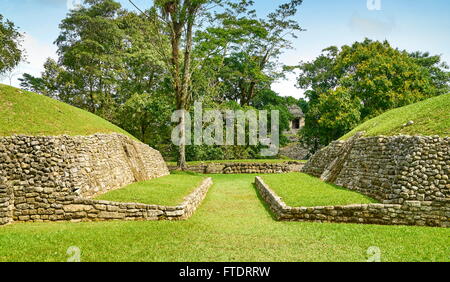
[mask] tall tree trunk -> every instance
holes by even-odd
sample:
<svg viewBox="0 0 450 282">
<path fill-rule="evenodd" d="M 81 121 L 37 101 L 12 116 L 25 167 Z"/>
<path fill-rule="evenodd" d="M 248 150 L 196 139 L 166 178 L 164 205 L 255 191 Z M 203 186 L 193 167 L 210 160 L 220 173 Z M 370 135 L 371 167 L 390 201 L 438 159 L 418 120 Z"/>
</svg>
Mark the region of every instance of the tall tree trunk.
<svg viewBox="0 0 450 282">
<path fill-rule="evenodd" d="M 255 94 L 256 82 L 254 81 L 253 80 L 250 84 L 249 88 L 246 92 L 245 87 L 244 90 L 242 92 L 241 102 L 241 106 L 249 106 L 249 105 L 253 98 Z"/>
<path fill-rule="evenodd" d="M 189 89 L 191 77 L 191 63 L 192 57 L 193 35 L 193 28 L 195 19 L 196 7 L 188 7 L 188 13 L 189 17 L 187 21 L 186 32 L 186 41 L 184 53 L 184 60 L 182 76 L 181 80 L 181 84 L 180 95 L 177 95 L 178 98 L 179 110 L 187 111 L 188 107 L 189 93 Z M 186 121 L 184 114 L 181 118 L 180 128 L 181 126 L 180 137 L 184 142 L 181 143 L 179 149 L 179 168 L 183 170 L 187 169 L 185 152 L 186 146 L 187 138 L 191 138 L 191 136 L 186 136 L 186 129 L 185 131 Z"/>
<path fill-rule="evenodd" d="M 171 58 L 173 83 L 176 97 L 177 110 L 186 112 L 188 106 L 189 96 L 189 88 L 191 77 L 191 62 L 193 39 L 193 28 L 195 21 L 195 17 L 201 4 L 190 0 L 185 0 L 183 3 L 183 7 L 179 10 L 180 1 L 167 2 L 164 7 L 166 12 L 170 14 L 171 20 L 170 28 L 172 33 L 171 37 L 172 53 L 172 58 Z M 180 136 L 181 142 L 179 148 L 179 156 L 178 165 L 179 169 L 183 170 L 187 169 L 186 162 L 185 148 L 187 140 L 191 136 L 186 136 L 186 116 L 183 114 L 180 121 Z M 184 53 L 184 61 L 181 68 L 180 55 L 180 45 L 184 28 L 185 26 L 186 37 Z"/>
<path fill-rule="evenodd" d="M 171 40 L 172 50 L 172 73 L 174 89 L 175 93 L 177 110 L 185 111 L 186 107 L 186 103 L 184 97 L 183 82 L 182 84 L 181 77 L 180 54 L 180 45 L 183 27 L 180 23 L 176 21 L 176 17 L 174 14 L 172 17 L 172 36 Z M 184 170 L 186 169 L 185 144 L 186 139 L 185 124 L 185 117 L 183 114 L 180 121 L 180 140 L 182 140 L 179 146 L 179 152 L 178 165 L 179 169 Z"/>
<path fill-rule="evenodd" d="M 254 97 L 255 95 L 256 83 L 257 82 L 253 80 L 250 84 L 248 91 L 243 91 L 241 97 L 242 95 L 241 102 L 241 106 L 248 106 Z M 264 54 L 259 64 L 260 70 L 263 71 L 269 59 L 270 54 L 272 49 L 268 49 Z"/>
<path fill-rule="evenodd" d="M 180 124 L 180 137 L 182 141 L 181 142 L 179 146 L 178 168 L 183 171 L 187 169 L 186 160 L 186 152 L 185 154 L 186 148 L 186 132 L 185 128 L 186 124 L 185 115 L 184 113 L 181 117 Z M 186 108 L 181 104 L 178 108 L 182 110 Z"/>
</svg>

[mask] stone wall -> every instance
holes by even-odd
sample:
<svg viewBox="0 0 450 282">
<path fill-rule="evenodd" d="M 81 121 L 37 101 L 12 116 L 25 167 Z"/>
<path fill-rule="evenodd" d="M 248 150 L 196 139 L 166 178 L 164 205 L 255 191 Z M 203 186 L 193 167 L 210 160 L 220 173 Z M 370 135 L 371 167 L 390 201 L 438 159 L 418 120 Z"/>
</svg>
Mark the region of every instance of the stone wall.
<svg viewBox="0 0 450 282">
<path fill-rule="evenodd" d="M 207 174 L 266 174 L 277 173 L 300 172 L 305 164 L 301 162 L 291 161 L 290 162 L 280 163 L 236 163 L 203 163 L 196 165 L 188 165 L 187 170 L 198 173 Z M 177 169 L 177 166 L 169 166 L 169 170 L 173 171 Z"/>
<path fill-rule="evenodd" d="M 346 143 L 342 141 L 335 141 L 328 146 L 320 150 L 313 155 L 308 161 L 303 168 L 302 171 L 309 174 L 320 178 L 322 174 L 330 163 L 337 157 L 341 147 Z"/>
<path fill-rule="evenodd" d="M 212 178 L 207 178 L 189 195 L 185 198 L 183 203 L 178 206 L 170 206 L 150 205 L 135 203 L 125 203 L 97 200 L 82 198 L 66 199 L 67 203 L 62 203 L 61 208 L 55 208 L 49 216 L 43 215 L 29 219 L 27 218 L 19 218 L 18 221 L 30 221 L 28 220 L 39 221 L 45 220 L 58 221 L 66 220 L 75 221 L 94 221 L 117 220 L 181 220 L 189 218 L 197 208 L 205 197 L 212 182 Z"/>
<path fill-rule="evenodd" d="M 13 217 L 13 209 L 14 207 L 13 202 L 13 198 L 12 187 L 6 183 L 6 179 L 0 175 L 0 225 L 6 224 L 11 222 Z"/>
<path fill-rule="evenodd" d="M 396 136 L 392 137 L 378 137 L 360 138 L 351 146 L 349 154 L 345 156 L 342 167 L 337 173 L 336 179 L 332 183 L 357 191 L 374 198 L 386 204 L 401 204 L 407 201 L 433 201 L 450 203 L 450 138 L 407 136 Z M 341 150 L 346 142 L 334 142 L 329 146 L 316 153 L 304 167 L 303 172 L 319 177 L 323 176 L 329 164 L 342 157 Z"/>
<path fill-rule="evenodd" d="M 137 181 L 146 180 L 170 174 L 160 153 L 146 145 L 119 134 L 99 134 L 91 136 L 63 136 L 47 137 L 13 136 L 0 138 L 0 175 L 3 179 L 0 185 L 9 189 L 0 188 L 0 203 L 12 202 L 13 210 L 13 220 L 25 221 L 30 220 L 52 220 L 64 214 L 62 208 L 78 197 L 89 197 L 122 187 Z M 7 190 L 11 192 L 1 192 Z"/>
<path fill-rule="evenodd" d="M 300 221 L 323 222 L 346 223 L 371 224 L 392 225 L 412 225 L 427 226 L 450 227 L 450 207 L 447 202 L 438 200 L 434 201 L 407 201 L 402 204 L 360 204 L 341 206 L 294 207 L 287 206 L 282 200 L 260 177 L 256 177 L 255 182 L 256 189 L 267 204 L 277 219 L 283 221 Z"/>
<path fill-rule="evenodd" d="M 293 142 L 295 143 L 291 143 L 284 147 L 280 148 L 279 156 L 283 156 L 294 160 L 307 160 L 311 156 L 310 152 L 310 148 L 306 145 L 300 142 Z"/>
</svg>

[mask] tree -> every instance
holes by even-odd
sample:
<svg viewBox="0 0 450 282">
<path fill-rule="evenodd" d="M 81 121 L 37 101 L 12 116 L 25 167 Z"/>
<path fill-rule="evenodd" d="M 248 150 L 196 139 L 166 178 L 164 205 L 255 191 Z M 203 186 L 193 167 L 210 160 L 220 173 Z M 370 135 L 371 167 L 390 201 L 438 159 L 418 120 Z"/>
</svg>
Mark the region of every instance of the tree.
<svg viewBox="0 0 450 282">
<path fill-rule="evenodd" d="M 192 73 L 191 69 L 193 42 L 194 25 L 203 7 L 213 1 L 203 0 L 155 0 L 155 11 L 154 15 L 162 19 L 165 24 L 168 31 L 171 45 L 170 66 L 170 70 L 175 97 L 177 110 L 186 111 L 188 107 L 189 97 L 189 88 L 191 81 L 191 77 Z M 186 166 L 185 143 L 187 139 L 185 128 L 185 116 L 182 114 L 180 122 L 180 137 L 181 143 L 179 146 L 179 158 L 178 163 L 180 169 L 184 170 Z M 157 23 L 157 18 L 153 20 Z M 184 48 L 182 46 L 183 42 Z"/>
<path fill-rule="evenodd" d="M 39 77 L 35 77 L 27 73 L 24 73 L 22 78 L 19 78 L 21 88 L 25 90 L 41 94 L 45 92 L 46 91 L 45 80 Z"/>
<path fill-rule="evenodd" d="M 442 56 L 438 55 L 431 56 L 428 52 L 414 52 L 409 55 L 416 61 L 416 63 L 425 68 L 431 77 L 432 83 L 434 87 L 437 92 L 436 95 L 446 94 L 450 92 L 450 84 L 449 86 L 450 76 L 449 67 L 447 63 L 442 61 Z"/>
<path fill-rule="evenodd" d="M 215 73 L 215 85 L 221 88 L 218 99 L 238 101 L 242 106 L 249 105 L 258 92 L 269 88 L 276 79 L 282 78 L 287 70 L 284 66 L 278 63 L 278 58 L 284 50 L 292 48 L 290 38 L 296 38 L 296 33 L 302 30 L 297 21 L 293 19 L 302 1 L 296 0 L 290 0 L 278 7 L 275 11 L 271 12 L 264 18 L 258 18 L 252 6 L 253 1 L 245 1 L 217 17 L 220 23 L 212 28 L 207 29 L 200 38 L 210 46 L 216 43 L 220 45 L 221 52 L 216 54 L 216 57 L 212 56 L 208 66 L 219 64 L 212 73 Z"/>
<path fill-rule="evenodd" d="M 293 116 L 289 111 L 288 107 L 294 105 L 298 104 L 298 100 L 292 97 L 281 97 L 275 92 L 269 89 L 264 89 L 258 93 L 250 105 L 259 110 L 266 110 L 269 112 L 272 110 L 279 110 L 279 123 L 281 132 L 289 130 L 290 126 L 290 121 L 293 120 Z"/>
<path fill-rule="evenodd" d="M 167 46 L 160 46 L 156 49 L 152 43 L 159 35 L 154 25 L 149 25 L 148 17 L 124 10 L 119 3 L 113 0 L 85 0 L 85 4 L 76 10 L 72 10 L 60 25 L 61 32 L 56 41 L 59 56 L 58 65 L 61 69 L 58 79 L 58 93 L 59 99 L 90 111 L 111 121 L 115 121 L 118 107 L 124 103 L 135 93 L 152 93 L 163 86 L 168 73 L 165 69 L 158 52 L 166 53 Z"/>
<path fill-rule="evenodd" d="M 216 75 L 216 82 L 222 80 L 230 73 L 234 73 L 237 78 L 240 93 L 239 98 L 241 105 L 248 105 L 255 94 L 258 83 L 270 81 L 262 70 L 270 69 L 274 66 L 271 60 L 279 55 L 283 49 L 290 47 L 290 42 L 285 38 L 289 35 L 295 36 L 294 32 L 301 30 L 297 22 L 292 19 L 302 1 L 298 0 L 291 0 L 286 4 L 280 5 L 276 11 L 269 14 L 266 20 L 257 20 L 254 11 L 249 10 L 254 1 L 194 0 L 159 0 L 155 2 L 154 16 L 161 19 L 165 22 L 167 34 L 171 43 L 171 52 L 169 68 L 171 73 L 173 89 L 176 98 L 177 110 L 187 111 L 193 93 L 192 88 L 192 78 L 200 78 L 195 76 L 194 58 L 200 58 L 208 62 L 212 60 L 219 64 L 215 69 L 218 72 L 222 73 L 222 77 Z M 185 169 L 185 145 L 182 140 L 186 140 L 184 115 L 180 121 L 180 129 L 179 164 L 180 169 Z M 218 5 L 226 11 L 212 15 L 207 10 L 214 8 L 208 5 Z M 208 29 L 203 30 L 196 25 L 198 20 L 209 21 Z M 220 59 L 220 55 L 227 56 L 227 50 L 234 50 L 230 58 Z M 197 34 L 199 38 L 194 38 L 194 28 L 199 28 Z M 242 31 L 237 36 L 231 37 L 237 30 Z M 211 85 L 211 80 L 202 80 L 207 85 Z M 202 40 L 206 38 L 213 39 L 213 43 Z M 228 90 L 235 88 L 231 82 Z M 216 51 L 221 49 L 222 55 Z M 215 70 L 209 66 L 207 70 Z M 242 13 L 245 17 L 239 17 Z M 213 53 L 217 56 L 209 56 Z"/>
<path fill-rule="evenodd" d="M 20 75 L 20 69 L 16 68 L 15 69 L 9 70 L 4 73 L 5 74 L 0 75 L 0 77 L 6 78 L 8 81 L 10 86 L 12 86 L 12 83 L 13 79 L 19 75 Z"/>
<path fill-rule="evenodd" d="M 22 78 L 19 78 L 20 84 L 23 89 L 41 94 L 64 102 L 78 107 L 83 108 L 83 102 L 81 102 L 82 98 L 73 94 L 76 90 L 77 85 L 73 84 L 72 75 L 68 72 L 54 60 L 49 57 L 44 64 L 44 70 L 41 74 L 41 77 L 35 77 L 27 73 L 24 73 Z"/>
<path fill-rule="evenodd" d="M 250 69 L 252 74 L 246 83 L 240 88 L 241 92 L 240 101 L 242 105 L 248 105 L 255 95 L 258 82 L 272 82 L 283 75 L 276 71 L 277 66 L 276 61 L 281 53 L 286 49 L 292 48 L 291 43 L 288 37 L 297 38 L 296 33 L 303 30 L 298 23 L 293 17 L 297 14 L 298 8 L 302 3 L 302 0 L 291 0 L 288 2 L 280 5 L 275 11 L 268 14 L 267 19 L 261 20 L 261 24 L 265 29 L 267 34 L 258 38 L 254 41 L 250 41 L 248 45 L 243 47 L 244 54 L 250 54 L 250 62 L 254 64 Z"/>
<path fill-rule="evenodd" d="M 20 62 L 24 58 L 24 54 L 21 48 L 21 44 L 22 36 L 16 27 L 13 22 L 4 19 L 4 18 L 0 13 L 0 75 L 7 72 L 11 72 Z"/>
<path fill-rule="evenodd" d="M 194 99 L 215 105 L 217 101 L 235 100 L 247 106 L 257 94 L 270 87 L 270 82 L 281 73 L 275 70 L 279 53 L 290 44 L 286 38 L 292 30 L 297 29 L 296 22 L 291 19 L 301 1 L 290 0 L 262 21 L 251 8 L 254 2 L 246 0 L 155 0 L 151 8 L 138 14 L 124 9 L 115 0 L 85 0 L 84 6 L 70 12 L 60 25 L 61 32 L 56 41 L 59 57 L 58 61 L 48 60 L 40 79 L 27 75 L 22 78 L 22 86 L 92 112 L 110 121 L 128 128 L 145 140 L 141 120 L 124 120 L 127 116 L 140 115 L 143 104 L 151 103 L 165 95 L 172 97 L 176 110 L 188 110 Z M 231 85 L 240 80 L 244 81 L 240 96 L 231 97 L 226 94 Z M 184 144 L 179 147 L 179 166 L 184 169 L 186 160 Z M 227 72 L 233 72 L 234 76 L 225 82 Z M 180 138 L 185 139 L 183 129 Z"/>
<path fill-rule="evenodd" d="M 126 48 L 125 33 L 119 26 L 118 19 L 121 8 L 120 4 L 112 0 L 85 0 L 86 5 L 75 10 L 71 10 L 67 16 L 60 25 L 61 32 L 55 42 L 58 46 L 59 62 L 71 77 L 71 83 L 76 85 L 71 95 L 77 97 L 81 107 L 111 120 L 111 115 L 114 111 L 114 99 L 118 89 L 116 83 L 123 66 L 119 52 Z"/>
<path fill-rule="evenodd" d="M 148 17 L 124 10 L 119 3 L 113 0 L 86 0 L 83 6 L 76 10 L 72 10 L 60 24 L 61 32 L 56 41 L 59 56 L 59 60 L 48 59 L 44 65 L 44 70 L 38 78 L 26 73 L 21 79 L 22 88 L 40 93 L 94 113 L 116 124 L 122 124 L 118 115 L 120 107 L 130 99 L 134 94 L 151 95 L 155 92 L 158 96 L 163 92 L 167 93 L 170 89 L 167 82 L 168 72 L 160 58 L 160 53 L 168 53 L 169 44 L 155 48 L 153 43 L 159 35 L 154 25 L 149 25 Z"/>
<path fill-rule="evenodd" d="M 326 145 L 333 140 L 337 139 L 359 124 L 388 110 L 420 101 L 449 91 L 449 76 L 447 64 L 441 63 L 439 56 L 429 56 L 429 54 L 411 53 L 392 48 L 387 41 L 383 42 L 373 41 L 367 39 L 362 42 L 357 42 L 350 46 L 344 46 L 339 49 L 335 47 L 328 47 L 318 58 L 311 62 L 303 63 L 299 66 L 301 73 L 298 81 L 301 88 L 308 89 L 305 94 L 309 100 L 305 120 L 305 126 L 301 133 L 304 138 L 317 146 Z"/>
<path fill-rule="evenodd" d="M 118 124 L 124 129 L 146 143 L 155 147 L 162 143 L 169 143 L 170 140 L 164 140 L 164 137 L 170 136 L 170 117 L 173 110 L 172 102 L 164 93 L 143 94 L 134 94 L 120 107 L 118 117 Z"/>
</svg>

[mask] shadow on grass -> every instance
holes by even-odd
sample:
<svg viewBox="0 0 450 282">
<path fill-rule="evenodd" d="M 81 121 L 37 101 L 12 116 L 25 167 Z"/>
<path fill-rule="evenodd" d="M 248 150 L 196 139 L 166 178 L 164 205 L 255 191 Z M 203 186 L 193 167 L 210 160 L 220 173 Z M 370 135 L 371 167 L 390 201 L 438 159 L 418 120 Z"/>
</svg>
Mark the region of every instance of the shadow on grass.
<svg viewBox="0 0 450 282">
<path fill-rule="evenodd" d="M 183 175 L 200 176 L 204 176 L 206 178 L 209 176 L 207 175 L 195 172 L 190 171 L 174 170 L 175 171 L 171 171 L 170 174 L 179 175 Z"/>
<path fill-rule="evenodd" d="M 378 200 L 373 198 L 372 197 L 355 190 L 351 190 L 351 189 L 340 186 L 337 185 L 333 183 L 325 182 L 327 184 L 338 190 L 343 191 L 357 193 L 367 200 L 372 203 L 380 203 L 382 202 Z M 353 204 L 357 204 L 359 203 L 355 203 Z"/>
<path fill-rule="evenodd" d="M 262 205 L 266 211 L 267 212 L 268 212 L 274 221 L 278 221 L 276 216 L 275 214 L 270 208 L 267 202 L 263 199 L 258 190 L 256 187 L 256 185 L 253 181 L 252 186 L 253 188 L 259 201 L 260 201 Z"/>
</svg>

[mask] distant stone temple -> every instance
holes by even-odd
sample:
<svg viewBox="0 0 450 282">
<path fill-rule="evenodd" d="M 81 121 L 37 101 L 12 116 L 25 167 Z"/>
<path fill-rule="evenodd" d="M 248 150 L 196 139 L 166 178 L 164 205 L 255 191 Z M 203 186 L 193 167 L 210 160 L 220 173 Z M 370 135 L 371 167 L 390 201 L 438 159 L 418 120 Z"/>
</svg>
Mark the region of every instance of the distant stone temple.
<svg viewBox="0 0 450 282">
<path fill-rule="evenodd" d="M 290 122 L 290 126 L 289 130 L 284 133 L 286 134 L 291 134 L 296 135 L 300 129 L 304 127 L 305 123 L 304 114 L 299 106 L 295 105 L 292 105 L 288 107 L 289 112 L 293 115 L 294 119 Z"/>
</svg>

